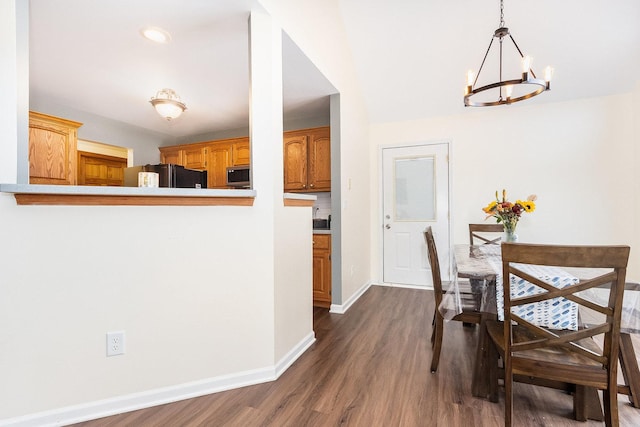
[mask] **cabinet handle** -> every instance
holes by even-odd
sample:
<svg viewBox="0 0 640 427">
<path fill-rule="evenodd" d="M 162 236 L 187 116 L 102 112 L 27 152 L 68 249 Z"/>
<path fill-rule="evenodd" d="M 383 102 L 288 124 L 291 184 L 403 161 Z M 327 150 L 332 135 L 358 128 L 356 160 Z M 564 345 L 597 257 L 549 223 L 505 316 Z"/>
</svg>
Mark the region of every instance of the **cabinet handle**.
<svg viewBox="0 0 640 427">
<path fill-rule="evenodd" d="M 310 187 L 314 187 L 314 184 L 310 184 Z"/>
</svg>

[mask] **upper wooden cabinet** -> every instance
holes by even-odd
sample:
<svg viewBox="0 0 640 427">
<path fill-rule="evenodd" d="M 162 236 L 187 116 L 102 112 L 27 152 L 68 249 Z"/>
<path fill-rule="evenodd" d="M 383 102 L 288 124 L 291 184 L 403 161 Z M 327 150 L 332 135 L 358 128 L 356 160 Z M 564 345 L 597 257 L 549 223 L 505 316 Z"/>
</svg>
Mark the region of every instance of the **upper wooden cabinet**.
<svg viewBox="0 0 640 427">
<path fill-rule="evenodd" d="M 184 168 L 203 170 L 207 168 L 207 146 L 195 146 L 193 147 L 187 147 L 182 150 L 182 158 Z"/>
<path fill-rule="evenodd" d="M 76 185 L 77 142 L 77 129 L 83 124 L 77 122 L 36 112 L 29 111 L 29 184 Z"/>
<path fill-rule="evenodd" d="M 179 147 L 163 147 L 159 148 L 161 156 L 161 163 L 168 164 L 174 164 L 183 165 L 183 150 Z"/>
<path fill-rule="evenodd" d="M 244 166 L 250 164 L 250 147 L 248 138 L 242 138 L 233 142 L 232 147 L 232 166 Z"/>
<path fill-rule="evenodd" d="M 161 155 L 161 163 L 169 163 L 178 164 L 190 169 L 207 170 L 207 188 L 230 188 L 226 186 L 226 168 L 233 166 L 250 165 L 250 146 L 248 137 L 221 140 L 201 142 L 189 144 L 159 148 Z"/>
<path fill-rule="evenodd" d="M 322 192 L 331 190 L 331 166 L 330 127 L 316 128 L 285 132 L 283 152 L 284 158 L 284 190 L 288 192 Z"/>
</svg>

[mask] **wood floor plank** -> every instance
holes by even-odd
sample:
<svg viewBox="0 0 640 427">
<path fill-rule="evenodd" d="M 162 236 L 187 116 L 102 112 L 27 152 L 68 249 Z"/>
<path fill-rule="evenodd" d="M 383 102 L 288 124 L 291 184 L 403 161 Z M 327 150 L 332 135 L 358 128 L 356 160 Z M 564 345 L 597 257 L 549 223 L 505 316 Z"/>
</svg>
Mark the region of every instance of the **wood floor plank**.
<svg viewBox="0 0 640 427">
<path fill-rule="evenodd" d="M 437 374 L 430 374 L 431 348 L 430 343 L 433 296 L 429 291 L 373 286 L 343 315 L 329 313 L 326 309 L 314 309 L 314 329 L 317 341 L 276 381 L 219 393 L 78 424 L 82 427 L 146 426 L 230 426 L 234 427 L 271 426 L 313 427 L 338 426 L 408 426 L 487 427 L 502 426 L 504 398 L 501 393 L 499 404 L 472 397 L 470 381 L 477 338 L 477 327 L 465 327 L 459 322 L 446 322 L 441 359 Z M 599 426 L 604 424 L 595 421 L 579 422 L 572 419 L 572 397 L 560 391 L 516 383 L 514 387 L 514 417 L 518 426 Z M 640 426 L 640 410 L 629 405 L 627 397 L 620 395 L 619 400 L 621 426 Z M 633 342 L 638 347 L 638 337 L 632 336 Z"/>
</svg>

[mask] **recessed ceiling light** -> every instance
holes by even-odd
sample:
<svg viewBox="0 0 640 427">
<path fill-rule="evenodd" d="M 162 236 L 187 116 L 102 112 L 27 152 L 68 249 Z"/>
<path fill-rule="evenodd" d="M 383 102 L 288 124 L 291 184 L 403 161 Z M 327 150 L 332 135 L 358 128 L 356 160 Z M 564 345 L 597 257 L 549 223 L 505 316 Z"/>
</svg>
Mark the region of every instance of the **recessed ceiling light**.
<svg viewBox="0 0 640 427">
<path fill-rule="evenodd" d="M 146 38 L 152 41 L 159 43 L 168 43 L 171 39 L 170 34 L 166 31 L 158 27 L 148 27 L 141 30 L 141 34 Z"/>
</svg>

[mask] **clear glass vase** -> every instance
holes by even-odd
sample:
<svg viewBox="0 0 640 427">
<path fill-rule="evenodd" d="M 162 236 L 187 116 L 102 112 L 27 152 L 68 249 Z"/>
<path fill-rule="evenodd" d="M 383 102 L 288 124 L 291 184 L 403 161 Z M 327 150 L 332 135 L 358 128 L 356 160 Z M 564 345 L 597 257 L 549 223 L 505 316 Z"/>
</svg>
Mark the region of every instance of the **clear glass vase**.
<svg viewBox="0 0 640 427">
<path fill-rule="evenodd" d="M 507 242 L 517 242 L 518 240 L 518 236 L 515 231 L 515 227 L 513 228 L 509 228 L 505 227 L 502 239 L 502 241 Z"/>
</svg>

